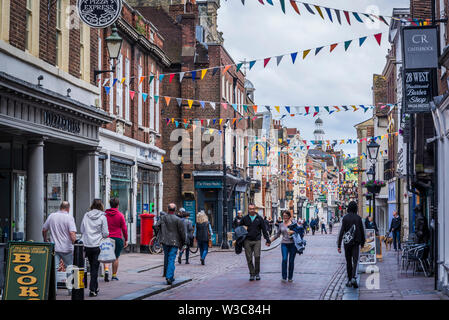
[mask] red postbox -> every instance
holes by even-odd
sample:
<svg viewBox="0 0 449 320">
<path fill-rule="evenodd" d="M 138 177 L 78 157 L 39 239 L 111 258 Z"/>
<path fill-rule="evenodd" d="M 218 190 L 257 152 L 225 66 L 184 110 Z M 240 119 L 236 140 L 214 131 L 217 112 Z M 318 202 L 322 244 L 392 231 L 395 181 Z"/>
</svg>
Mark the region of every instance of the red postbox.
<svg viewBox="0 0 449 320">
<path fill-rule="evenodd" d="M 155 214 L 151 214 L 145 213 L 140 215 L 141 223 L 141 230 L 140 247 L 140 251 L 143 252 L 149 252 L 149 244 L 151 240 L 153 237 L 153 227 Z"/>
</svg>

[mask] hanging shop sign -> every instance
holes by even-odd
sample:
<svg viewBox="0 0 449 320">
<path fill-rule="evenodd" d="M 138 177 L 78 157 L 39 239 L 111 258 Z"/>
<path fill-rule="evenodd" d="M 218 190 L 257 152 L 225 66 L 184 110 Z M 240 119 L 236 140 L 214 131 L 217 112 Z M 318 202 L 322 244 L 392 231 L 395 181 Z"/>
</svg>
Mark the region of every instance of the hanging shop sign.
<svg viewBox="0 0 449 320">
<path fill-rule="evenodd" d="M 218 189 L 222 188 L 223 185 L 221 180 L 198 180 L 200 181 L 195 181 L 195 188 L 198 189 L 203 189 L 218 188 Z"/>
<path fill-rule="evenodd" d="M 365 239 L 366 239 L 364 247 L 361 248 L 361 250 L 359 258 L 359 263 L 362 264 L 375 264 L 376 262 L 376 241 L 375 230 L 373 229 L 366 229 L 365 232 Z"/>
<path fill-rule="evenodd" d="M 438 68 L 438 44 L 437 27 L 405 27 L 402 29 L 403 35 L 403 53 L 405 69 L 432 68 Z"/>
<path fill-rule="evenodd" d="M 404 108 L 405 113 L 430 112 L 431 108 L 430 103 L 432 100 L 433 93 L 432 78 L 432 71 L 429 69 L 416 69 L 412 70 L 405 70 L 405 89 L 404 87 L 405 95 L 405 104 Z"/>
<path fill-rule="evenodd" d="M 184 200 L 183 202 L 183 206 L 187 213 L 188 211 L 189 215 L 189 219 L 192 223 L 194 226 L 196 223 L 196 209 L 195 211 L 196 205 L 195 200 Z"/>
<path fill-rule="evenodd" d="M 6 271 L 6 279 L 3 300 L 44 300 L 55 299 L 55 288 L 54 243 L 16 242 L 9 242 L 8 257 Z"/>
<path fill-rule="evenodd" d="M 77 0 L 77 6 L 79 15 L 82 21 L 88 25 L 93 28 L 104 28 L 109 26 L 115 22 L 119 17 L 121 12 L 122 6 L 122 0 Z"/>
<path fill-rule="evenodd" d="M 268 165 L 267 160 L 267 143 L 265 142 L 249 142 L 249 166 L 266 166 Z"/>
</svg>

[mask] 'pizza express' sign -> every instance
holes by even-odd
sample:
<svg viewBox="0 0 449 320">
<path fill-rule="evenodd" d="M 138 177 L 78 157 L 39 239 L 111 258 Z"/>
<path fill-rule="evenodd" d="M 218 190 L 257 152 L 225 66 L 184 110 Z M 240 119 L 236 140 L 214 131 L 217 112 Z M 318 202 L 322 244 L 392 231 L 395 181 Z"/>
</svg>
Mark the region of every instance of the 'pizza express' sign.
<svg viewBox="0 0 449 320">
<path fill-rule="evenodd" d="M 54 294 L 55 285 L 50 280 L 52 271 L 54 273 L 53 243 L 13 242 L 9 243 L 7 270 L 6 274 L 5 291 L 3 297 L 4 300 L 46 300 Z"/>
<path fill-rule="evenodd" d="M 82 21 L 91 27 L 96 28 L 104 28 L 114 23 L 119 17 L 121 12 L 122 4 L 122 0 L 77 0 L 77 6 L 79 15 Z"/>
</svg>

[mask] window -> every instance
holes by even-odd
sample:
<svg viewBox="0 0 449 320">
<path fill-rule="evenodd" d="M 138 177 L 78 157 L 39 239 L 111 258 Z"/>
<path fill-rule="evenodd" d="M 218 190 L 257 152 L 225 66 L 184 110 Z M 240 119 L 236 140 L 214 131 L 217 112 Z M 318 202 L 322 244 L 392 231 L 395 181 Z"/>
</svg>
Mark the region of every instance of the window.
<svg viewBox="0 0 449 320">
<path fill-rule="evenodd" d="M 56 55 L 56 66 L 61 67 L 62 59 L 62 0 L 57 0 L 56 3 L 56 49 L 55 47 Z M 27 0 L 30 2 L 33 0 Z"/>
<path fill-rule="evenodd" d="M 159 104 L 160 98 L 157 102 L 155 107 L 156 111 L 156 130 L 158 133 L 159 129 Z M 159 90 L 160 82 L 158 78 L 156 81 L 156 95 L 159 96 Z"/>
<path fill-rule="evenodd" d="M 138 98 L 138 125 L 141 126 L 142 126 L 142 98 L 142 84 L 143 83 L 139 83 L 138 88 L 138 94 L 137 92 Z M 142 77 L 142 68 L 139 64 L 138 69 L 138 81 L 140 82 L 140 78 Z"/>
<path fill-rule="evenodd" d="M 226 82 L 224 74 L 222 77 L 222 97 L 225 98 L 226 98 L 226 92 L 225 94 L 226 90 L 225 92 L 226 88 Z"/>
<path fill-rule="evenodd" d="M 123 117 L 123 100 L 122 96 L 123 92 L 123 87 L 121 83 L 121 81 L 123 76 L 122 65 L 123 61 L 123 57 L 121 54 L 118 59 L 118 60 L 116 68 L 116 76 L 117 80 L 116 83 L 117 88 L 116 89 L 116 97 L 117 113 L 119 117 Z"/>
<path fill-rule="evenodd" d="M 153 80 L 150 85 L 150 100 L 149 104 L 150 104 L 149 108 L 150 110 L 149 123 L 149 127 L 150 129 L 154 129 L 154 113 L 155 109 L 154 96 L 154 89 L 156 81 L 154 80 Z M 151 72 L 150 76 L 154 76 L 153 72 L 152 74 Z"/>
<path fill-rule="evenodd" d="M 114 87 L 112 86 L 113 82 L 114 74 L 112 71 L 110 74 L 108 86 L 110 87 L 110 91 L 108 96 L 109 98 L 109 112 L 111 115 L 114 114 L 114 106 L 113 102 L 114 98 Z M 109 63 L 110 70 L 112 70 L 113 65 L 113 61 L 111 59 Z"/>
<path fill-rule="evenodd" d="M 126 58 L 125 61 L 125 81 L 124 83 L 126 87 L 125 88 L 125 118 L 128 122 L 130 119 L 130 104 L 129 87 L 130 67 L 130 63 L 128 58 Z"/>
<path fill-rule="evenodd" d="M 25 50 L 30 51 L 31 51 L 32 45 L 32 18 L 33 14 L 32 7 L 32 0 L 27 0 L 26 3 L 26 16 L 25 45 Z"/>
</svg>

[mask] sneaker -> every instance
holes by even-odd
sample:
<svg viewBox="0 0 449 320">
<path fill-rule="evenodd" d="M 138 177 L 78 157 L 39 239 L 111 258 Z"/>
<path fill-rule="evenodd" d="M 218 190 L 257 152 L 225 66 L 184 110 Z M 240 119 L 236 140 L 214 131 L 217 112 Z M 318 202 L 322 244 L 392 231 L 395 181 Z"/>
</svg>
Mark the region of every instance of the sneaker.
<svg viewBox="0 0 449 320">
<path fill-rule="evenodd" d="M 104 276 L 104 280 L 105 282 L 109 282 L 109 275 L 108 271 L 106 271 Z"/>
<path fill-rule="evenodd" d="M 201 260 L 201 264 L 204 265 L 205 265 L 205 263 L 204 259 L 199 259 Z"/>
<path fill-rule="evenodd" d="M 345 285 L 347 286 L 345 287 L 352 287 L 352 284 L 350 280 L 348 280 Z"/>
<path fill-rule="evenodd" d="M 182 263 L 181 258 L 182 257 L 178 257 L 178 263 L 181 264 Z"/>
<path fill-rule="evenodd" d="M 351 282 L 353 287 L 356 288 L 358 288 L 358 286 L 356 278 L 353 278 Z"/>
<path fill-rule="evenodd" d="M 288 282 L 291 282 L 289 283 L 293 282 L 293 279 L 288 279 Z"/>
<path fill-rule="evenodd" d="M 97 293 L 93 291 L 90 291 L 89 293 L 89 297 L 96 297 L 97 295 Z"/>
<path fill-rule="evenodd" d="M 170 279 L 166 279 L 168 285 L 172 285 L 173 281 L 174 283 L 174 278 Z"/>
<path fill-rule="evenodd" d="M 255 277 L 254 276 L 250 276 L 249 281 L 254 281 L 255 279 Z"/>
<path fill-rule="evenodd" d="M 287 283 L 287 279 L 282 279 L 281 281 L 285 283 L 286 281 Z"/>
<path fill-rule="evenodd" d="M 186 261 L 185 264 L 189 264 L 189 261 Z"/>
<path fill-rule="evenodd" d="M 117 276 L 112 276 L 111 280 L 115 280 L 118 281 L 119 280 Z"/>
<path fill-rule="evenodd" d="M 255 277 L 255 278 L 257 281 L 261 279 L 259 274 L 258 273 Z"/>
</svg>

